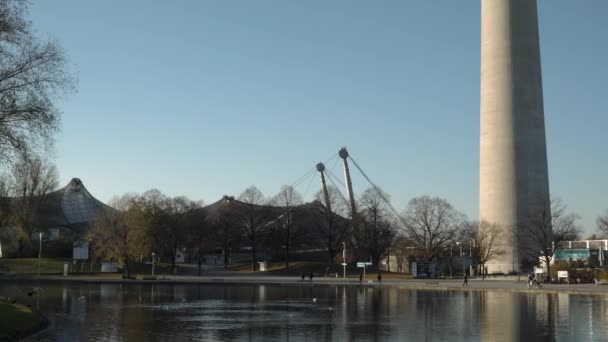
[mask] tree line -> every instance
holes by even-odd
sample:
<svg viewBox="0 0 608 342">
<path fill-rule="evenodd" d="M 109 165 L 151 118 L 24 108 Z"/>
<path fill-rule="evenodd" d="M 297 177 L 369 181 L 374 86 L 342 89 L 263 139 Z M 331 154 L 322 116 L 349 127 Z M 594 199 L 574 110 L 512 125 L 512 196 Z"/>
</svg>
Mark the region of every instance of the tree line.
<svg viewBox="0 0 608 342">
<path fill-rule="evenodd" d="M 392 252 L 393 256 L 402 255 L 422 262 L 441 261 L 456 243 L 469 243 L 474 260 L 481 268 L 504 253 L 507 245 L 520 244 L 524 254 L 523 266 L 528 268 L 542 261 L 550 270 L 550 263 L 561 242 L 579 238 L 578 215 L 568 211 L 566 206 L 558 199 L 531 205 L 526 217 L 517 229 L 505 230 L 496 223 L 471 221 L 443 198 L 422 196 L 411 199 L 403 211 L 395 216 L 386 200 L 390 197 L 379 188 L 368 188 L 357 200 L 357 214 L 351 213 L 348 203 L 337 188 L 329 186 L 327 197 L 320 191 L 315 194 L 313 202 L 304 203 L 302 196 L 293 187 L 283 186 L 275 196 L 265 197 L 257 187 L 251 185 L 236 198 L 228 197 L 208 206 L 184 197 L 169 198 L 155 189 L 140 195 L 125 195 L 112 201 L 111 205 L 121 210 L 102 214 L 88 236 L 98 254 L 127 263 L 153 251 L 169 260 L 175 269 L 175 253 L 181 248 L 189 250 L 190 257 L 201 266 L 205 253 L 220 253 L 224 258 L 224 265 L 228 264 L 230 256 L 245 247 L 252 271 L 256 270 L 257 261 L 261 260 L 260 250 L 271 250 L 274 258 L 283 259 L 287 268 L 294 250 L 325 249 L 328 265 L 341 262 L 340 252 L 347 245 L 349 260 L 371 261 L 375 267 Z M 601 231 L 608 213 L 597 220 Z M 329 199 L 330 206 L 323 204 Z"/>
<path fill-rule="evenodd" d="M 422 196 L 411 199 L 403 211 L 396 214 L 388 202 L 391 198 L 379 188 L 367 188 L 357 200 L 358 213 L 352 213 L 347 201 L 336 187 L 329 186 L 327 199 L 321 191 L 315 193 L 313 202 L 306 203 L 296 189 L 284 185 L 277 194 L 266 198 L 256 186 L 251 186 L 235 198 L 227 197 L 208 206 L 183 196 L 171 197 L 152 189 L 142 194 L 126 194 L 109 201 L 111 208 L 98 213 L 86 238 L 91 241 L 94 254 L 97 258 L 118 261 L 128 269 L 130 262 L 145 260 L 153 252 L 168 261 L 175 270 L 175 255 L 182 250 L 187 250 L 191 260 L 201 265 L 205 254 L 222 253 L 226 265 L 233 250 L 236 255 L 245 246 L 248 252 L 251 269 L 255 270 L 260 257 L 260 250 L 284 261 L 287 268 L 295 250 L 324 250 L 329 264 L 340 262 L 342 248 L 347 247 L 349 257 L 371 262 L 376 266 L 389 254 L 425 262 L 444 259 L 456 242 L 469 242 L 476 263 L 483 266 L 503 254 L 505 245 L 522 244 L 528 268 L 542 261 L 548 268 L 561 242 L 580 238 L 579 215 L 570 212 L 560 200 L 540 201 L 530 206 L 523 224 L 510 234 L 496 223 L 471 221 L 446 200 L 438 197 Z M 37 250 L 37 234 L 43 226 L 46 213 L 42 210 L 49 201 L 49 195 L 58 185 L 57 170 L 51 161 L 33 155 L 22 154 L 11 166 L 10 170 L 0 177 L 0 241 L 16 243 L 17 257 L 34 256 Z M 599 239 L 608 237 L 608 211 L 597 219 L 598 231 L 590 238 Z"/>
</svg>

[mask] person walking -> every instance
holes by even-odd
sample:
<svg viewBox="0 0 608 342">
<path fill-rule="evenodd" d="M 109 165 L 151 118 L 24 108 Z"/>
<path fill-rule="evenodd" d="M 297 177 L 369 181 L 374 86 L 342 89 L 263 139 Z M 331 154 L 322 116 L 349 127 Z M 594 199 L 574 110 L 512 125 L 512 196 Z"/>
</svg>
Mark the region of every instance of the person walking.
<svg viewBox="0 0 608 342">
<path fill-rule="evenodd" d="M 313 277 L 313 272 L 310 272 L 309 277 L 309 281 L 312 285 Z"/>
<path fill-rule="evenodd" d="M 362 282 L 363 278 L 363 274 L 361 271 L 360 275 L 359 280 L 360 278 L 360 285 Z"/>
<path fill-rule="evenodd" d="M 301 272 L 301 282 L 303 283 L 305 279 L 305 273 L 303 272 Z"/>
<path fill-rule="evenodd" d="M 382 282 L 382 277 L 381 273 L 378 273 L 378 274 L 377 278 L 379 283 L 381 284 Z"/>
<path fill-rule="evenodd" d="M 465 273 L 464 278 L 463 285 L 461 286 L 465 287 L 468 287 L 468 277 Z"/>
</svg>

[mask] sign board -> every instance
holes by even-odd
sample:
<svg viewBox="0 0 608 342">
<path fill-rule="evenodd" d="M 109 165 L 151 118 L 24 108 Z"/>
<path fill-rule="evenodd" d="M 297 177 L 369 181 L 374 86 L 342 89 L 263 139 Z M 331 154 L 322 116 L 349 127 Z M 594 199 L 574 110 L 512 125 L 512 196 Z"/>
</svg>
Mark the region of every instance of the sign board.
<svg viewBox="0 0 608 342">
<path fill-rule="evenodd" d="M 411 272 L 413 276 L 419 278 L 431 277 L 436 277 L 439 272 L 438 265 L 435 263 L 424 263 L 412 262 L 411 265 L 412 269 Z"/>
<path fill-rule="evenodd" d="M 347 263 L 343 263 L 340 265 L 344 266 L 347 266 Z"/>
<path fill-rule="evenodd" d="M 357 265 L 358 268 L 362 268 L 366 267 L 366 263 L 362 262 L 358 262 Z"/>
<path fill-rule="evenodd" d="M 566 278 L 567 280 L 568 276 L 568 271 L 558 271 L 557 274 L 558 278 Z"/>
<path fill-rule="evenodd" d="M 76 260 L 87 260 L 89 257 L 89 242 L 85 241 L 77 241 L 73 243 L 73 259 Z"/>
<path fill-rule="evenodd" d="M 114 262 L 103 262 L 101 266 L 101 272 L 106 273 L 113 273 L 118 272 L 117 264 Z"/>
<path fill-rule="evenodd" d="M 542 267 L 538 267 L 534 266 L 534 274 L 543 274 L 545 273 Z"/>
<path fill-rule="evenodd" d="M 591 251 L 588 249 L 557 249 L 554 256 L 555 261 L 572 260 L 582 260 L 587 261 L 591 256 Z"/>
</svg>

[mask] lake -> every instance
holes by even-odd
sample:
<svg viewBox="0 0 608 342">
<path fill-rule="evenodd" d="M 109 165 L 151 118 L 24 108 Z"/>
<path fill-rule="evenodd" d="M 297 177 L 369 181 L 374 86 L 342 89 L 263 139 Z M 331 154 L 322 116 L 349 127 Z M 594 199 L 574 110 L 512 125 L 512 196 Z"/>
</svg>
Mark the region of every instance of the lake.
<svg viewBox="0 0 608 342">
<path fill-rule="evenodd" d="M 218 284 L 196 285 L 142 284 L 60 284 L 4 281 L 0 286 L 0 294 L 16 296 L 22 301 L 29 301 L 54 322 L 52 327 L 30 340 L 55 341 L 277 341 L 517 341 L 597 341 L 608 340 L 608 297 L 563 294 L 523 293 L 499 291 L 442 291 L 416 290 L 385 286 L 367 287 L 331 285 L 230 285 Z M 26 293 L 29 288 L 39 286 L 44 290 L 37 296 L 28 297 Z"/>
</svg>

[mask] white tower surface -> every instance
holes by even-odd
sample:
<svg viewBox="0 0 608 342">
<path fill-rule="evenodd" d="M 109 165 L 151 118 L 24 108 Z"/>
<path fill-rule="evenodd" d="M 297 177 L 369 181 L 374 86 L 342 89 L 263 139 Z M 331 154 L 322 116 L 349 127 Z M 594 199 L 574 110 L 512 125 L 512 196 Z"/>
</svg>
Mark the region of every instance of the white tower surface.
<svg viewBox="0 0 608 342">
<path fill-rule="evenodd" d="M 525 240 L 515 239 L 516 234 L 531 206 L 540 201 L 548 200 L 549 189 L 542 84 L 537 5 L 537 0 L 482 0 L 481 41 L 480 166 L 480 219 L 498 224 L 505 233 L 501 239 L 501 247 L 507 252 L 488 264 L 488 273 L 500 272 L 504 273 L 519 272 L 523 255 L 521 245 Z"/>
</svg>

